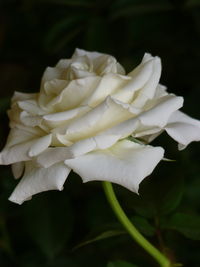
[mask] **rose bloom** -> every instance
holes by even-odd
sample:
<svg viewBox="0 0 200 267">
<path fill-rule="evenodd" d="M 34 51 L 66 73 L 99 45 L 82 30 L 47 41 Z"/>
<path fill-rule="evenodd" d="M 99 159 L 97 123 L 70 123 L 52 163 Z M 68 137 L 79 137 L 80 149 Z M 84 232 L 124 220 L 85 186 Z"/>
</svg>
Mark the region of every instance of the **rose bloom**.
<svg viewBox="0 0 200 267">
<path fill-rule="evenodd" d="M 42 78 L 40 92 L 31 94 L 15 92 L 12 101 L 11 108 L 8 112 L 11 128 L 6 145 L 0 155 L 0 164 L 12 164 L 12 170 L 16 179 L 22 177 L 9 199 L 14 202 L 20 204 L 29 199 L 35 194 L 44 191 L 56 189 L 62 190 L 65 181 L 71 170 L 79 174 L 85 182 L 96 180 L 104 180 L 119 184 L 134 192 L 138 192 L 140 182 L 153 171 L 155 167 L 163 158 L 164 148 L 146 145 L 165 130 L 169 135 L 179 143 L 179 149 L 183 149 L 192 141 L 200 141 L 200 122 L 179 111 L 183 104 L 183 98 L 167 92 L 165 87 L 159 84 L 161 72 L 161 63 L 159 57 L 153 57 L 149 54 L 145 54 L 139 66 L 127 74 L 122 66 L 110 55 L 76 49 L 71 59 L 61 59 L 54 68 L 47 67 Z"/>
</svg>

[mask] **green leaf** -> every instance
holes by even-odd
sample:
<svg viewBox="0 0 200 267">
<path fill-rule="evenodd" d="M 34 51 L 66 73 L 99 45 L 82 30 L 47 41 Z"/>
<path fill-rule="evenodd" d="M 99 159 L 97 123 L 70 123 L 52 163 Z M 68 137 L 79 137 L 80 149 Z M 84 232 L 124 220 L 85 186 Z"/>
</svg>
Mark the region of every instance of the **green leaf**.
<svg viewBox="0 0 200 267">
<path fill-rule="evenodd" d="M 122 230 L 110 230 L 106 231 L 102 233 L 97 236 L 84 241 L 79 244 L 72 249 L 75 250 L 86 245 L 93 243 L 97 241 L 98 241 L 112 237 L 121 235 L 126 234 L 126 232 Z"/>
<path fill-rule="evenodd" d="M 131 263 L 119 260 L 118 261 L 108 262 L 107 267 L 138 267 L 136 265 Z"/>
<path fill-rule="evenodd" d="M 42 252 L 46 255 L 48 259 L 53 259 L 65 246 L 66 242 L 69 238 L 72 231 L 72 214 L 69 203 L 66 196 L 60 192 L 48 192 L 47 194 L 45 193 L 36 196 L 30 201 L 24 205 L 24 212 L 23 216 L 24 226 L 27 232 Z"/>
<path fill-rule="evenodd" d="M 183 194 L 184 190 L 184 179 L 183 181 L 182 177 L 177 177 L 176 180 L 172 179 L 166 179 L 161 186 L 162 186 L 160 192 L 158 192 L 157 197 L 158 212 L 161 214 L 168 214 L 174 210 L 178 207 L 182 199 Z"/>
<path fill-rule="evenodd" d="M 180 203 L 183 195 L 184 189 L 184 182 L 183 178 L 178 176 L 174 180 L 174 176 L 170 176 L 167 172 L 163 177 L 152 177 L 152 179 L 148 179 L 144 180 L 140 187 L 139 195 L 135 195 L 130 196 L 130 203 L 128 203 L 129 207 L 133 209 L 136 213 L 142 217 L 149 218 L 154 218 L 160 215 L 162 216 L 170 213 L 176 209 Z M 166 163 L 170 165 L 173 163 Z"/>
<path fill-rule="evenodd" d="M 111 18 L 113 19 L 117 19 L 123 17 L 142 15 L 148 14 L 151 13 L 156 13 L 165 12 L 170 10 L 173 8 L 172 5 L 168 2 L 164 3 L 143 3 L 135 3 L 121 7 L 117 10 L 118 9 L 114 10 L 113 14 Z"/>
<path fill-rule="evenodd" d="M 171 216 L 169 220 L 165 221 L 161 227 L 165 229 L 170 229 L 175 230 L 182 234 L 186 237 L 193 240 L 200 240 L 200 216 L 192 214 L 181 213 L 177 213 L 172 216 Z"/>
<path fill-rule="evenodd" d="M 143 234 L 150 237 L 154 235 L 155 233 L 155 228 L 147 221 L 148 220 L 144 218 L 139 216 L 133 216 L 131 219 L 132 222 L 139 231 Z"/>
</svg>

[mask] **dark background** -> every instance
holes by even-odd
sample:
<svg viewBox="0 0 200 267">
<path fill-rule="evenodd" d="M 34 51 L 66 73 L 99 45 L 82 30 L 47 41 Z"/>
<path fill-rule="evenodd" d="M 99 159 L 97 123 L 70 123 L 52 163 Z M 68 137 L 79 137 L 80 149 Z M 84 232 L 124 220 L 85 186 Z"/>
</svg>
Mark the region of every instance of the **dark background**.
<svg viewBox="0 0 200 267">
<path fill-rule="evenodd" d="M 161 82 L 169 87 L 169 91 L 186 97 L 183 111 L 199 119 L 200 87 L 199 67 L 200 61 L 200 0 L 175 1 L 165 0 L 61 0 L 0 0 L 0 117 L 1 121 L 0 142 L 2 149 L 8 133 L 8 120 L 6 114 L 12 94 L 15 90 L 25 92 L 35 92 L 39 90 L 41 76 L 46 66 L 52 66 L 61 58 L 71 57 L 75 47 L 113 54 L 128 72 L 139 63 L 144 53 L 148 52 L 161 57 L 163 66 Z M 47 192 L 37 195 L 30 201 L 20 206 L 10 203 L 7 199 L 16 185 L 9 167 L 1 166 L 0 173 L 0 267 L 47 267 L 82 267 L 87 266 L 104 267 L 149 267 L 157 266 L 155 262 L 123 232 L 105 199 L 100 182 L 82 184 L 81 179 L 74 174 L 70 175 L 62 192 Z M 117 185 L 115 189 L 124 209 L 140 230 L 152 243 L 186 266 L 193 267 L 200 267 L 200 197 L 200 162 L 199 144 L 193 143 L 184 151 L 178 153 L 176 143 L 164 134 L 154 144 L 161 144 L 166 150 L 166 157 L 176 159 L 176 162 L 161 162 L 152 175 L 140 185 L 140 197 Z M 74 247 L 87 240 L 92 240 L 96 238 L 103 239 L 75 249 Z"/>
</svg>

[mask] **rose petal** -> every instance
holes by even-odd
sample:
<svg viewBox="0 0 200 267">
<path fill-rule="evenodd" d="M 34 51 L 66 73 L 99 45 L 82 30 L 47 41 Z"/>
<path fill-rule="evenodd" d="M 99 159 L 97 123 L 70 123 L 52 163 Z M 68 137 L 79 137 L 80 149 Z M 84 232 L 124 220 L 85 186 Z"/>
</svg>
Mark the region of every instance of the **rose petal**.
<svg viewBox="0 0 200 267">
<path fill-rule="evenodd" d="M 41 192 L 51 190 L 61 190 L 63 189 L 63 185 L 70 171 L 70 169 L 63 164 L 59 163 L 60 164 L 56 164 L 49 168 L 44 168 L 38 167 L 34 162 L 30 161 L 26 163 L 25 173 L 23 177 L 18 184 L 14 191 L 11 195 L 9 199 L 11 201 L 20 204 L 29 199 L 34 195 Z"/>
<path fill-rule="evenodd" d="M 40 96 L 39 101 L 41 106 L 45 108 L 49 108 L 58 111 L 62 111 L 72 109 L 78 107 L 80 107 L 81 103 L 85 101 L 92 93 L 94 91 L 100 80 L 100 77 L 87 77 L 83 79 L 80 79 L 72 80 L 68 85 L 59 95 L 54 97 L 47 101 L 46 102 L 46 97 L 41 98 L 42 95 Z"/>
<path fill-rule="evenodd" d="M 113 135 L 113 134 L 121 136 L 120 139 L 121 139 L 133 134 L 134 137 L 142 137 L 150 134 L 154 134 L 161 131 L 168 121 L 170 116 L 178 109 L 182 106 L 183 101 L 183 97 L 179 97 L 169 94 L 155 101 L 153 107 L 148 110 L 143 112 L 137 116 L 133 118 L 124 121 L 113 127 L 111 127 L 103 132 L 103 134 L 108 135 Z"/>
<path fill-rule="evenodd" d="M 13 96 L 11 100 L 12 102 L 12 104 L 19 101 L 29 100 L 33 99 L 31 100 L 35 100 L 37 98 L 38 94 L 39 93 L 23 93 L 16 91 L 15 91 Z"/>
<path fill-rule="evenodd" d="M 18 162 L 16 163 L 15 163 L 11 165 L 12 169 L 12 172 L 14 176 L 16 179 L 20 178 L 23 173 L 25 165 L 24 162 Z"/>
<path fill-rule="evenodd" d="M 46 168 L 54 164 L 64 160 L 74 158 L 81 155 L 85 154 L 94 150 L 101 149 L 105 149 L 111 146 L 118 140 L 119 140 L 120 136 L 114 135 L 98 135 L 87 139 L 81 140 L 72 145 L 68 147 L 64 147 L 50 148 L 47 149 L 41 154 L 37 157 L 37 162 L 42 166 Z"/>
<path fill-rule="evenodd" d="M 135 107 L 140 108 L 144 106 L 147 101 L 147 100 L 152 99 L 155 95 L 156 91 L 159 81 L 161 73 L 161 62 L 159 57 L 153 57 L 155 58 L 151 59 L 152 63 L 152 73 L 150 77 L 146 83 L 143 87 L 138 93 L 138 94 L 132 102 Z M 145 60 L 144 60 L 145 62 L 147 61 Z M 149 57 L 148 55 L 147 57 Z"/>
<path fill-rule="evenodd" d="M 96 52 L 90 52 L 76 48 L 74 53 L 72 57 L 73 60 L 77 60 L 77 58 L 86 56 L 90 61 L 90 65 L 91 63 L 93 66 L 93 71 L 97 73 L 101 76 L 108 73 L 116 73 L 124 75 L 125 73 L 125 71 L 123 67 L 118 63 L 114 57 L 109 55 Z"/>
<path fill-rule="evenodd" d="M 43 117 L 43 124 L 41 125 L 44 125 L 52 129 L 59 127 L 60 127 L 61 130 L 63 125 L 64 128 L 66 128 L 66 125 L 70 123 L 72 118 L 77 118 L 89 111 L 91 108 L 87 106 L 80 106 L 80 107 L 73 109 L 61 112 L 51 113 L 44 116 Z M 62 132 L 62 130 L 59 131 Z"/>
<path fill-rule="evenodd" d="M 26 111 L 31 114 L 34 115 L 43 115 L 45 113 L 43 109 L 40 108 L 37 101 L 36 100 L 28 99 L 29 100 L 19 101 L 17 103 L 22 110 Z"/>
<path fill-rule="evenodd" d="M 101 102 L 105 100 L 106 97 L 112 94 L 112 95 L 116 95 L 114 93 L 118 91 L 118 90 L 122 91 L 122 89 L 121 88 L 125 86 L 130 79 L 129 77 L 111 73 L 110 73 L 103 76 L 93 93 L 83 102 L 83 106 L 84 104 L 88 104 L 90 107 L 94 107 L 101 103 Z M 120 100 L 120 96 L 117 97 L 119 98 L 116 98 Z"/>
<path fill-rule="evenodd" d="M 46 95 L 46 97 L 50 95 L 59 95 L 64 88 L 68 85 L 69 81 L 57 79 L 53 79 L 53 80 L 48 81 L 44 83 L 44 91 Z"/>
<path fill-rule="evenodd" d="M 40 138 L 21 143 L 15 145 L 10 147 L 5 147 L 0 154 L 0 164 L 5 165 L 12 164 L 17 162 L 30 160 L 32 156 L 37 155 L 37 154 L 42 152 L 43 151 L 49 146 L 50 142 L 51 135 L 47 135 L 47 136 L 40 137 Z"/>
<path fill-rule="evenodd" d="M 48 148 L 51 143 L 52 138 L 52 134 L 50 134 L 45 136 L 44 136 L 37 139 L 36 139 L 34 143 L 30 148 L 28 152 L 28 154 L 31 158 L 32 157 L 36 156 L 42 152 L 47 148 Z"/>
<path fill-rule="evenodd" d="M 108 181 L 119 184 L 125 187 L 134 192 L 138 192 L 139 185 L 142 180 L 151 173 L 160 160 L 163 158 L 164 150 L 160 147 L 156 147 L 140 145 L 126 140 L 124 140 L 117 143 L 112 147 L 108 149 L 95 151 L 73 159 L 66 160 L 65 164 L 72 169 L 81 176 L 84 182 L 92 181 L 93 180 Z"/>
<path fill-rule="evenodd" d="M 175 111 L 182 107 L 183 103 L 183 99 L 182 97 L 178 97 L 172 94 L 168 94 L 168 95 L 162 97 L 152 102 L 154 103 L 153 107 L 145 112 L 144 112 L 139 116 L 140 118 L 141 123 L 146 126 L 156 126 L 163 127 L 167 122 L 171 114 Z"/>
<path fill-rule="evenodd" d="M 131 72 L 127 75 L 132 78 L 132 79 L 128 85 L 127 84 L 127 88 L 133 89 L 131 90 L 134 91 L 141 89 L 147 82 L 150 78 L 152 74 L 154 62 L 153 59 L 153 57 L 150 57 L 149 60 L 143 61 Z"/>
<path fill-rule="evenodd" d="M 122 121 L 134 116 L 134 111 L 130 105 L 126 104 L 114 99 L 111 97 L 107 97 L 105 101 L 84 115 L 68 125 L 66 128 L 65 138 L 73 142 L 81 139 L 90 137 L 94 136 L 107 128 L 114 126 Z M 58 127 L 55 131 L 59 131 Z"/>
<path fill-rule="evenodd" d="M 165 129 L 170 136 L 179 143 L 179 150 L 181 150 L 185 148 L 188 144 L 194 141 L 200 141 L 200 121 L 192 118 L 185 114 L 179 111 L 175 111 L 171 116 Z"/>
<path fill-rule="evenodd" d="M 42 121 L 42 117 L 37 115 L 30 115 L 28 112 L 24 111 L 20 113 L 20 119 L 21 121 L 24 125 L 33 127 L 37 126 L 41 126 Z"/>
<path fill-rule="evenodd" d="M 32 140 L 37 137 L 39 138 L 41 136 L 36 133 L 38 132 L 34 132 L 28 131 L 29 129 L 26 130 L 27 126 L 25 129 L 13 128 L 10 130 L 5 147 L 4 148 L 4 149 L 22 143 L 27 142 L 31 140 Z"/>
</svg>

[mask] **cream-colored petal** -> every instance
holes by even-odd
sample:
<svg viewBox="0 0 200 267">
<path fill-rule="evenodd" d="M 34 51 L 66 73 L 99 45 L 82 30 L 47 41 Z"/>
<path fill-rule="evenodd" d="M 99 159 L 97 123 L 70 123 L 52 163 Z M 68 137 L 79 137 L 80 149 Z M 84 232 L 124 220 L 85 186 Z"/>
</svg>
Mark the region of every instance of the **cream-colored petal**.
<svg viewBox="0 0 200 267">
<path fill-rule="evenodd" d="M 96 106 L 105 100 L 106 97 L 110 95 L 114 95 L 115 97 L 115 92 L 124 90 L 123 87 L 128 83 L 130 79 L 129 77 L 111 73 L 104 75 L 99 81 L 99 83 L 94 91 L 83 103 L 83 104 L 87 104 L 91 107 L 95 107 Z M 122 99 L 122 95 L 121 97 L 117 95 L 115 98 L 120 100 Z"/>
<path fill-rule="evenodd" d="M 37 101 L 36 100 L 28 99 L 29 100 L 19 101 L 17 103 L 22 110 L 26 111 L 31 114 L 34 115 L 42 115 L 46 112 L 44 110 L 40 108 Z"/>
<path fill-rule="evenodd" d="M 64 88 L 68 85 L 69 81 L 57 79 L 53 79 L 53 80 L 48 81 L 44 83 L 44 91 L 46 98 L 49 95 L 53 95 L 55 96 L 60 94 Z"/>
<path fill-rule="evenodd" d="M 8 147 L 5 147 L 0 154 L 0 164 L 5 165 L 11 164 L 22 161 L 27 161 L 31 159 L 31 157 L 40 153 L 46 149 L 49 146 L 50 142 L 50 136 L 52 135 L 48 135 L 39 138 L 24 142 Z"/>
<path fill-rule="evenodd" d="M 93 76 L 95 77 L 87 77 L 83 79 L 80 79 L 72 80 L 68 85 L 59 95 L 54 97 L 55 98 L 48 99 L 48 102 L 44 102 L 43 99 L 39 99 L 41 105 L 49 109 L 53 109 L 55 111 L 62 111 L 72 109 L 78 107 L 89 97 L 95 89 L 98 84 L 100 80 L 100 77 Z"/>
<path fill-rule="evenodd" d="M 17 179 L 21 177 L 23 173 L 25 165 L 25 163 L 23 162 L 16 162 L 18 163 L 14 163 L 11 165 L 13 176 L 14 174 L 15 179 Z"/>
<path fill-rule="evenodd" d="M 125 73 L 124 68 L 118 63 L 114 57 L 106 54 L 104 54 L 97 52 L 90 52 L 83 50 L 77 48 L 74 53 L 72 57 L 73 60 L 76 60 L 81 57 L 87 57 L 89 60 L 93 68 L 93 71 L 99 75 L 102 76 L 108 73 L 116 73 L 124 75 Z"/>
<path fill-rule="evenodd" d="M 80 106 L 80 107 L 73 109 L 61 112 L 51 113 L 44 116 L 43 117 L 43 125 L 44 125 L 50 128 L 48 129 L 53 129 L 59 127 L 60 127 L 60 129 L 64 128 L 70 123 L 72 119 L 77 118 L 89 111 L 91 108 L 87 106 Z M 62 132 L 62 130 L 59 131 Z"/>
<path fill-rule="evenodd" d="M 149 99 L 153 99 L 156 93 L 156 91 L 159 81 L 161 73 L 161 62 L 159 57 L 155 57 L 149 61 L 152 62 L 152 73 L 148 80 L 135 97 L 134 96 L 133 102 L 132 102 L 135 107 L 140 108 L 144 106 Z M 147 62 L 149 62 L 148 60 Z"/>
<path fill-rule="evenodd" d="M 164 150 L 160 147 L 156 147 L 140 145 L 126 140 L 124 140 L 117 143 L 112 147 L 108 149 L 95 151 L 81 156 L 74 159 L 70 159 L 65 161 L 66 165 L 71 168 L 82 177 L 83 181 L 86 182 L 95 180 L 102 181 L 108 181 L 119 184 L 125 187 L 134 192 L 138 192 L 140 182 L 147 176 L 151 173 L 160 160 L 163 158 Z"/>
<path fill-rule="evenodd" d="M 16 91 L 15 91 L 13 96 L 11 100 L 12 102 L 12 104 L 19 101 L 32 100 L 30 99 L 34 100 L 37 99 L 38 93 L 24 93 Z"/>
<path fill-rule="evenodd" d="M 37 157 L 37 162 L 42 166 L 46 168 L 58 162 L 77 157 L 78 156 L 85 154 L 94 150 L 103 149 L 110 147 L 116 143 L 120 138 L 120 136 L 114 135 L 105 135 L 101 134 L 103 135 L 99 135 L 79 141 L 72 145 L 67 147 L 63 147 L 51 148 L 46 149 L 44 152 Z"/>
<path fill-rule="evenodd" d="M 146 126 L 157 126 L 161 127 L 165 126 L 168 120 L 172 113 L 182 107 L 183 103 L 183 99 L 182 97 L 178 97 L 172 94 L 171 94 L 164 96 L 157 100 L 156 103 L 154 100 L 154 106 L 150 109 L 145 112 L 144 112 L 139 116 L 140 118 L 141 123 Z"/>
<path fill-rule="evenodd" d="M 51 190 L 61 190 L 63 189 L 63 185 L 70 171 L 70 169 L 65 165 L 61 163 L 53 165 L 52 167 L 48 168 L 42 168 L 36 165 L 34 162 L 31 161 L 26 163 L 25 173 L 23 177 L 20 181 L 15 189 L 11 195 L 9 199 L 11 201 L 18 204 L 22 204 L 24 201 L 28 200 L 34 195 L 41 192 Z"/>
<path fill-rule="evenodd" d="M 28 152 L 28 154 L 31 158 L 32 157 L 36 156 L 45 150 L 50 146 L 52 138 L 52 134 L 51 134 L 38 138 L 30 148 Z"/>
<path fill-rule="evenodd" d="M 169 135 L 179 143 L 179 149 L 181 150 L 185 148 L 188 144 L 194 141 L 200 141 L 200 121 L 192 118 L 185 114 L 179 111 L 177 111 L 173 113 L 169 119 L 169 120 L 165 129 Z"/>
<path fill-rule="evenodd" d="M 155 102 L 153 107 L 150 109 L 141 113 L 133 118 L 123 121 L 117 125 L 106 130 L 104 132 L 105 135 L 113 135 L 113 134 L 121 136 L 120 139 L 122 139 L 132 134 L 135 137 L 142 137 L 150 134 L 154 134 L 161 131 L 168 121 L 170 116 L 178 109 L 182 106 L 183 102 L 182 97 L 177 97 L 171 94 L 162 97 Z"/>
<path fill-rule="evenodd" d="M 99 133 L 117 124 L 134 116 L 134 110 L 130 106 L 112 98 L 113 97 L 107 97 L 105 101 L 84 115 L 73 122 L 67 126 L 66 133 L 64 134 L 66 139 L 71 140 L 72 142 L 94 136 Z"/>
<path fill-rule="evenodd" d="M 20 113 L 20 120 L 24 125 L 32 127 L 39 126 L 40 126 L 42 121 L 42 117 L 39 115 L 29 115 L 31 114 L 26 111 L 24 111 Z"/>
<path fill-rule="evenodd" d="M 26 128 L 24 129 L 16 128 L 12 128 L 9 133 L 5 147 L 6 148 L 22 143 L 32 140 L 36 138 L 39 138 L 40 136 L 37 132 L 33 132 Z"/>
</svg>

